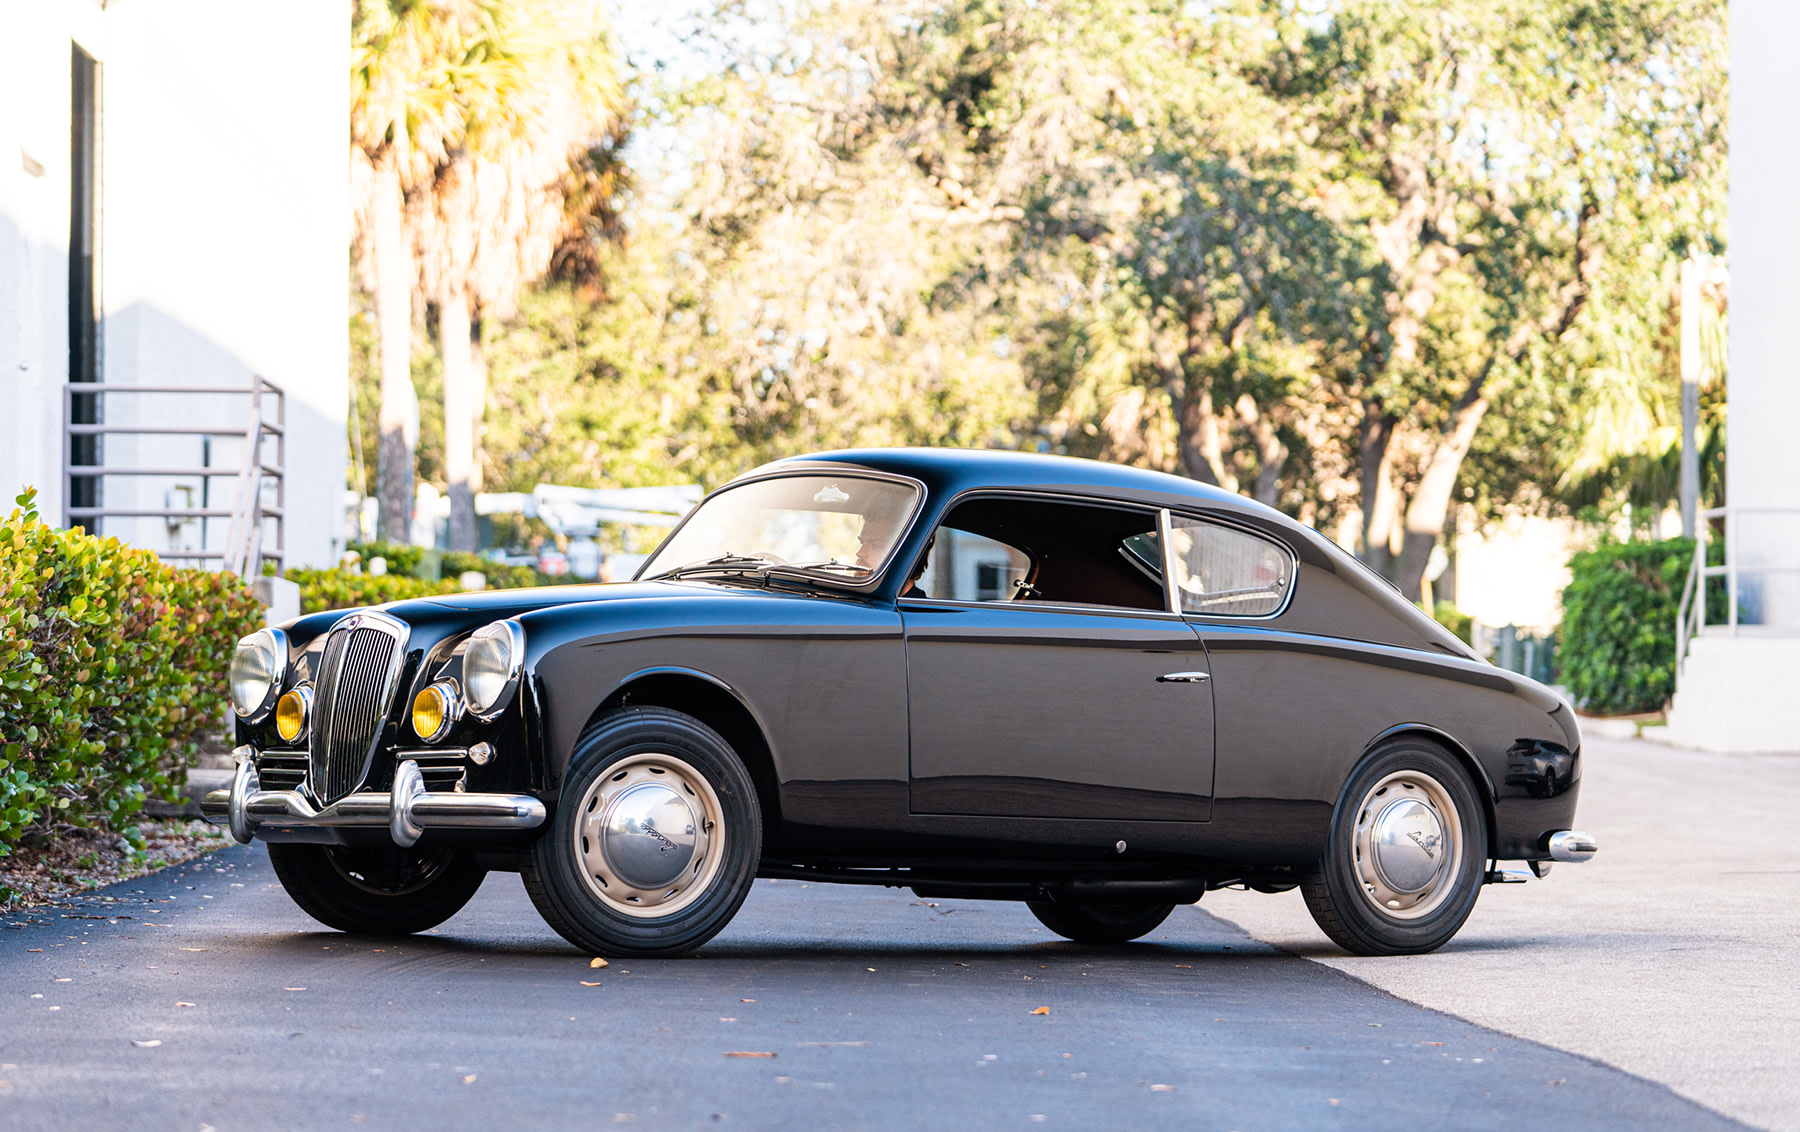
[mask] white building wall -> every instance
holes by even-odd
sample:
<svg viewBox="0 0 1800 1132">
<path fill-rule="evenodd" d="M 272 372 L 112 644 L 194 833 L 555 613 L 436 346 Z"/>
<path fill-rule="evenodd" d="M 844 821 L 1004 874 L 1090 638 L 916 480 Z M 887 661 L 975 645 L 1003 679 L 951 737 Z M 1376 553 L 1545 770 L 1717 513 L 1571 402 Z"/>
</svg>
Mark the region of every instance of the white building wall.
<svg viewBox="0 0 1800 1132">
<path fill-rule="evenodd" d="M 92 0 L 8 0 L 0 5 L 0 37 L 8 46 L 0 80 L 0 338 L 0 394 L 10 411 L 0 423 L 0 490 L 37 483 L 47 517 L 61 514 L 62 387 L 67 377 L 67 251 L 69 220 L 69 54 L 74 37 L 101 65 L 98 303 L 102 312 L 101 374 L 108 388 L 141 385 L 243 386 L 257 373 L 287 390 L 286 537 L 289 565 L 328 564 L 336 558 L 345 463 L 348 50 L 348 6 L 342 3 L 254 4 L 233 0 L 132 0 L 102 9 Z M 107 395 L 108 423 L 242 426 L 249 419 L 246 397 L 178 397 Z M 106 438 L 106 464 L 199 465 L 199 437 Z M 105 483 L 106 507 L 168 507 L 172 480 L 116 477 Z M 169 547 L 172 532 L 165 520 L 110 520 L 104 531 L 158 550 Z M 237 468 L 242 444 L 215 443 L 212 463 Z M 229 507 L 235 483 L 213 480 L 212 506 Z M 44 167 L 41 177 L 24 171 L 20 146 Z M 191 547 L 200 532 L 191 526 L 172 534 Z M 226 521 L 213 520 L 212 543 L 221 541 Z"/>
<path fill-rule="evenodd" d="M 0 66 L 0 493 L 0 510 L 10 510 L 13 498 L 27 485 L 38 488 L 40 512 L 53 518 L 61 513 L 61 387 L 67 379 L 67 258 L 70 193 L 70 60 L 73 41 L 97 56 L 101 49 L 101 8 L 94 2 L 36 3 L 25 0 L 5 0 L 0 6 L 6 60 Z"/>
<path fill-rule="evenodd" d="M 1800 477 L 1800 449 L 1792 434 L 1800 413 L 1800 359 L 1791 340 L 1800 312 L 1800 211 L 1795 208 L 1795 186 L 1800 183 L 1800 74 L 1792 59 L 1792 45 L 1800 35 L 1800 7 L 1791 0 L 1731 0 L 1731 167 L 1729 256 L 1732 280 L 1728 383 L 1730 430 L 1727 452 L 1727 500 L 1736 529 L 1727 552 L 1739 567 L 1800 568 L 1800 515 L 1763 510 L 1797 507 L 1793 486 Z M 1736 634 L 1712 625 L 1691 650 L 1679 675 L 1665 736 L 1671 742 L 1718 751 L 1800 751 L 1800 587 L 1800 573 L 1743 575 L 1741 616 L 1749 624 Z"/>
</svg>

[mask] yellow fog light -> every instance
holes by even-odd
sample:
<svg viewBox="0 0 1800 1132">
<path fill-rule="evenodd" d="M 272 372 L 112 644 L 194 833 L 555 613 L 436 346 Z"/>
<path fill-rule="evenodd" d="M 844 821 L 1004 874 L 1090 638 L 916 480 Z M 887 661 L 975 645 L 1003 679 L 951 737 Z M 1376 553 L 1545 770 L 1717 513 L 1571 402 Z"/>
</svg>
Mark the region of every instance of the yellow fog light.
<svg viewBox="0 0 1800 1132">
<path fill-rule="evenodd" d="M 313 698 L 312 688 L 307 685 L 301 685 L 281 696 L 278 701 L 275 713 L 276 732 L 284 742 L 294 743 L 305 735 L 309 724 Z"/>
<path fill-rule="evenodd" d="M 463 708 L 462 698 L 455 684 L 448 681 L 439 681 L 428 686 L 415 696 L 411 711 L 412 725 L 416 735 L 426 743 L 434 743 L 442 739 L 461 717 Z"/>
</svg>

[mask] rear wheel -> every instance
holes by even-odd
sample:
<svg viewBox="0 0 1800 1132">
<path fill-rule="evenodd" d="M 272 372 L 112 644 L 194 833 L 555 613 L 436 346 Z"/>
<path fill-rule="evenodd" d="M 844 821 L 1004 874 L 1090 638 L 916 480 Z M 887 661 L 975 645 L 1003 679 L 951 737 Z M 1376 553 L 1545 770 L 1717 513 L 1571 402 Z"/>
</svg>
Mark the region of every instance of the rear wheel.
<svg viewBox="0 0 1800 1132">
<path fill-rule="evenodd" d="M 325 925 L 342 931 L 375 934 L 410 934 L 438 926 L 462 909 L 478 890 L 486 874 L 468 852 L 444 848 L 354 847 L 277 843 L 267 847 L 278 880 L 303 911 Z"/>
<path fill-rule="evenodd" d="M 1128 942 L 1144 936 L 1162 924 L 1175 907 L 1171 904 L 1152 904 L 1051 900 L 1027 901 L 1027 906 L 1040 922 L 1057 934 L 1077 942 L 1097 944 L 1112 944 Z"/>
<path fill-rule="evenodd" d="M 1322 930 L 1344 949 L 1363 955 L 1417 954 L 1437 949 L 1455 935 L 1472 911 L 1480 892 L 1487 851 L 1485 822 L 1476 790 L 1461 765 L 1440 748 L 1422 741 L 1402 740 L 1378 750 L 1351 776 L 1337 805 L 1327 849 L 1300 886 L 1307 907 Z"/>
<path fill-rule="evenodd" d="M 749 892 L 761 856 L 761 812 L 750 775 L 727 742 L 714 730 L 686 714 L 663 708 L 627 708 L 603 718 L 583 735 L 571 760 L 553 821 L 534 845 L 522 875 L 530 897 L 549 925 L 578 947 L 598 955 L 675 955 L 700 947 L 728 924 Z"/>
</svg>

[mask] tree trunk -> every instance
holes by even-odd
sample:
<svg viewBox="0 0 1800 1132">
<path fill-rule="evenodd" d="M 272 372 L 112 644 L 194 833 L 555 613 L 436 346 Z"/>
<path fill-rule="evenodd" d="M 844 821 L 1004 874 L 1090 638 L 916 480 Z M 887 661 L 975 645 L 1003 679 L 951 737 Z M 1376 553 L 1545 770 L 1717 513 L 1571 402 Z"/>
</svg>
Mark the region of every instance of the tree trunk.
<svg viewBox="0 0 1800 1132">
<path fill-rule="evenodd" d="M 1407 600 L 1419 602 L 1424 594 L 1423 576 L 1433 549 L 1441 536 L 1447 520 L 1451 498 L 1461 464 L 1468 453 L 1477 430 L 1490 404 L 1485 396 L 1478 395 L 1459 407 L 1452 420 L 1452 427 L 1435 449 L 1406 512 L 1404 539 L 1396 582 Z"/>
<path fill-rule="evenodd" d="M 414 446 L 417 437 L 408 435 L 408 422 L 417 402 L 409 371 L 412 323 L 411 299 L 414 271 L 410 243 L 403 228 L 403 201 L 397 173 L 390 168 L 380 168 L 375 173 L 373 231 L 377 286 L 377 316 L 380 345 L 381 389 L 377 481 L 380 538 L 397 543 L 410 543 L 413 504 Z"/>
<path fill-rule="evenodd" d="M 1259 465 L 1252 497 L 1273 508 L 1279 500 L 1279 477 L 1290 451 L 1281 440 L 1275 422 L 1259 408 L 1253 398 L 1247 393 L 1241 395 L 1237 403 L 1237 411 L 1251 430 L 1256 442 Z"/>
<path fill-rule="evenodd" d="M 1392 443 L 1398 420 L 1374 400 L 1364 403 L 1359 450 L 1362 521 L 1360 555 L 1365 564 L 1384 576 L 1391 576 L 1392 566 L 1389 538 L 1398 514 L 1399 493 L 1392 474 Z"/>
<path fill-rule="evenodd" d="M 440 305 L 439 332 L 443 376 L 445 469 L 450 505 L 448 549 L 473 553 L 477 548 L 473 479 L 475 400 L 469 300 L 465 286 L 454 284 L 447 288 Z"/>
</svg>

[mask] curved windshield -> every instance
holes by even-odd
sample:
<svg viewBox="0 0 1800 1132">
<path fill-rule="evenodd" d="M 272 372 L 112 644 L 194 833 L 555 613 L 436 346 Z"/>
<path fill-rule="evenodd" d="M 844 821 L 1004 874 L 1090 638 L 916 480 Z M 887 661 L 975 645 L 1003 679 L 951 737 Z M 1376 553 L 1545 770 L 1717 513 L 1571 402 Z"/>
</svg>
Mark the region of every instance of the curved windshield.
<svg viewBox="0 0 1800 1132">
<path fill-rule="evenodd" d="M 755 481 L 727 488 L 706 499 L 641 569 L 640 578 L 711 572 L 755 572 L 778 568 L 814 573 L 857 584 L 877 575 L 894 549 L 919 502 L 920 490 L 914 485 L 858 477 L 803 474 Z"/>
</svg>

